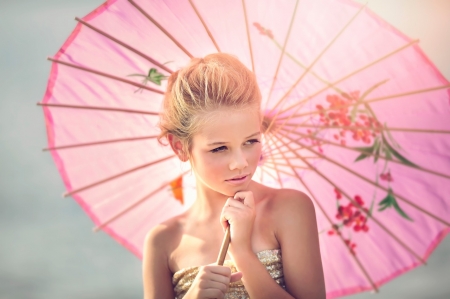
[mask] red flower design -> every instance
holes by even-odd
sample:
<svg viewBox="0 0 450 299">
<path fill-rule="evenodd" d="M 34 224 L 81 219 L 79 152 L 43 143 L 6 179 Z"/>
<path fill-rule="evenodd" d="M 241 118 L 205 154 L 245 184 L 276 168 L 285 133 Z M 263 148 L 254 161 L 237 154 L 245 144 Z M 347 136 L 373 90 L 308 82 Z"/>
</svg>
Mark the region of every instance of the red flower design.
<svg viewBox="0 0 450 299">
<path fill-rule="evenodd" d="M 336 195 L 336 199 L 341 199 L 342 198 L 342 194 L 340 192 L 337 188 L 334 188 L 334 191 Z"/>
<path fill-rule="evenodd" d="M 388 181 L 388 182 L 392 182 L 393 180 L 392 176 L 391 175 L 390 171 L 386 172 L 388 173 L 384 173 L 380 174 L 380 176 L 381 180 Z"/>
<path fill-rule="evenodd" d="M 259 23 L 255 22 L 253 24 L 258 30 L 260 34 L 265 35 L 272 39 L 274 38 L 272 31 L 261 26 Z"/>
</svg>

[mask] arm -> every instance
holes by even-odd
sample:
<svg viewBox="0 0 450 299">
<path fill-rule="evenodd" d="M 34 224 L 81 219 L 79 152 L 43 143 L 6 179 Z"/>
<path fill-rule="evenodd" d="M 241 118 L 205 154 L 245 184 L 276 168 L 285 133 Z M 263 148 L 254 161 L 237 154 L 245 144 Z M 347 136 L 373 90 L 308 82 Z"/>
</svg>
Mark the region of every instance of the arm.
<svg viewBox="0 0 450 299">
<path fill-rule="evenodd" d="M 247 244 L 234 249 L 232 255 L 238 269 L 243 275 L 242 279 L 246 289 L 251 298 L 272 298 L 325 299 L 325 288 L 319 247 L 318 236 L 314 207 L 310 199 L 303 193 L 293 190 L 286 190 L 283 198 L 275 199 L 270 212 L 270 217 L 273 221 L 276 236 L 282 250 L 283 269 L 287 292 L 276 283 Z"/>
<path fill-rule="evenodd" d="M 152 229 L 146 236 L 143 251 L 143 270 L 142 268 L 143 277 L 144 299 L 174 299 L 174 294 L 171 280 L 172 276 L 171 272 L 168 266 L 168 257 L 163 245 L 165 244 L 164 227 L 160 225 Z"/>
<path fill-rule="evenodd" d="M 290 190 L 293 194 L 287 198 L 283 198 L 279 210 L 277 225 L 276 236 L 281 246 L 282 250 L 283 269 L 287 291 L 298 299 L 325 299 L 326 295 L 324 278 L 319 245 L 318 231 L 317 226 L 314 206 L 310 198 L 301 192 Z"/>
<path fill-rule="evenodd" d="M 173 232 L 164 225 L 159 225 L 153 229 L 147 234 L 144 245 L 143 256 L 143 273 L 144 299 L 173 299 L 175 296 L 172 283 L 172 274 L 168 266 L 168 251 L 166 248 L 170 238 L 173 237 Z M 235 273 L 231 274 L 231 269 L 227 267 L 214 265 L 208 265 L 199 268 L 199 271 L 190 288 L 183 298 L 190 299 L 223 298 L 229 286 L 229 283 L 237 281 L 241 279 L 242 273 Z"/>
<path fill-rule="evenodd" d="M 251 241 L 251 237 L 252 227 L 255 215 L 254 209 L 255 209 L 252 191 L 237 192 L 234 198 L 240 198 L 244 200 L 241 202 L 232 198 L 228 199 L 223 209 L 222 214 L 221 221 L 224 228 L 230 223 L 231 241 L 229 251 L 238 269 L 243 275 L 242 280 L 248 293 L 251 298 L 266 299 L 292 299 L 294 297 L 280 287 L 270 275 L 265 267 L 260 261 L 252 250 Z"/>
</svg>

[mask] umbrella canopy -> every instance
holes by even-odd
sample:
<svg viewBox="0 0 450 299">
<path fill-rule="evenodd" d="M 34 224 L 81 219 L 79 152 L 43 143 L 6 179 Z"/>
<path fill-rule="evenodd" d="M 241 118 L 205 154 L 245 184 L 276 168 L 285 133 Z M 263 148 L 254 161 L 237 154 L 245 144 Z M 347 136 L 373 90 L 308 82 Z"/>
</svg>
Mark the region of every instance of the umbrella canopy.
<svg viewBox="0 0 450 299">
<path fill-rule="evenodd" d="M 251 0 L 209 1 L 168 0 L 164 1 L 111 0 L 84 17 L 55 56 L 46 93 L 42 102 L 47 128 L 49 147 L 70 196 L 76 200 L 97 225 L 141 259 L 145 234 L 155 225 L 188 209 L 195 199 L 195 182 L 188 165 L 181 164 L 168 147 L 161 146 L 156 140 L 158 115 L 166 85 L 166 77 L 189 62 L 192 57 L 202 57 L 215 51 L 234 54 L 255 73 L 263 96 L 264 118 L 264 146 L 260 164 L 254 179 L 270 186 L 299 189 L 307 193 L 315 203 L 328 299 L 367 290 L 373 290 L 398 275 L 423 263 L 450 229 L 450 201 L 444 197 L 450 193 L 450 160 L 449 83 L 423 53 L 416 42 L 394 28 L 363 6 L 346 0 L 262 1 Z"/>
</svg>

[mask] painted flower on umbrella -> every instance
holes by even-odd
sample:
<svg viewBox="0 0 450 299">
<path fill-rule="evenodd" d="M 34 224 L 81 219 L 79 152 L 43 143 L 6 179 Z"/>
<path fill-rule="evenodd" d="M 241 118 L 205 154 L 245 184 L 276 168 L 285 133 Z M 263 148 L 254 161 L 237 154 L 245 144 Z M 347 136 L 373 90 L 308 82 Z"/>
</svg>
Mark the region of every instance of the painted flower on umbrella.
<svg viewBox="0 0 450 299">
<path fill-rule="evenodd" d="M 353 228 L 354 232 L 369 232 L 369 226 L 367 225 L 368 217 L 364 216 L 360 209 L 367 213 L 371 215 L 372 207 L 370 210 L 363 206 L 365 203 L 360 195 L 356 195 L 353 197 L 353 201 L 349 201 L 346 206 L 341 203 L 343 196 L 341 192 L 338 188 L 334 188 L 337 206 L 337 212 L 335 218 L 340 222 L 332 224 L 332 229 L 328 230 L 328 235 L 342 235 L 344 227 Z M 345 242 L 352 254 L 355 254 L 356 243 L 352 242 L 350 237 L 348 238 L 344 238 Z"/>
<path fill-rule="evenodd" d="M 255 22 L 253 24 L 258 30 L 260 34 L 268 36 L 270 39 L 274 39 L 274 37 L 272 31 L 261 26 L 259 23 Z"/>
<path fill-rule="evenodd" d="M 327 158 L 324 149 L 324 145 L 334 145 L 357 152 L 354 162 L 358 162 L 373 157 L 373 163 L 384 163 L 375 169 L 373 184 L 374 185 L 373 196 L 369 209 L 364 206 L 364 201 L 360 195 L 355 195 L 346 205 L 342 203 L 343 194 L 336 186 L 334 190 L 337 206 L 337 213 L 335 217 L 340 222 L 332 224 L 332 228 L 328 231 L 328 235 L 342 235 L 343 228 L 351 228 L 355 232 L 369 232 L 367 221 L 371 217 L 374 204 L 377 199 L 377 189 L 382 188 L 387 194 L 378 203 L 378 211 L 381 212 L 388 208 L 393 208 L 400 216 L 409 221 L 413 221 L 398 204 L 395 193 L 391 184 L 394 180 L 388 167 L 391 162 L 399 163 L 409 167 L 420 168 L 418 166 L 406 158 L 400 153 L 401 147 L 394 139 L 386 123 L 382 124 L 366 97 L 376 89 L 389 81 L 388 78 L 382 79 L 365 90 L 344 91 L 337 86 L 332 84 L 313 71 L 309 73 L 320 81 L 329 86 L 334 90 L 313 104 L 315 111 L 298 115 L 296 117 L 305 116 L 313 123 L 305 125 L 306 133 L 299 133 L 300 138 L 309 143 L 308 147 L 314 150 L 318 158 Z M 271 31 L 258 23 L 253 24 L 262 36 L 266 36 L 273 42 L 275 46 L 284 51 L 281 44 L 275 38 Z M 285 54 L 296 64 L 306 70 L 307 66 L 298 60 L 290 53 Z M 355 245 L 349 237 L 344 240 L 350 251 L 354 254 Z M 363 148 L 355 145 L 363 143 Z"/>
<path fill-rule="evenodd" d="M 360 91 L 354 91 L 349 93 L 331 94 L 326 96 L 326 101 L 329 103 L 327 108 L 320 104 L 316 104 L 316 108 L 320 115 L 319 122 L 325 127 L 338 128 L 337 132 L 333 134 L 333 138 L 345 146 L 347 143 L 346 139 L 347 133 L 350 133 L 353 140 L 369 144 L 372 142 L 373 138 L 380 134 L 380 129 L 382 126 L 375 118 L 366 114 L 369 113 L 365 110 L 354 109 L 358 105 L 350 106 L 360 101 Z"/>
</svg>

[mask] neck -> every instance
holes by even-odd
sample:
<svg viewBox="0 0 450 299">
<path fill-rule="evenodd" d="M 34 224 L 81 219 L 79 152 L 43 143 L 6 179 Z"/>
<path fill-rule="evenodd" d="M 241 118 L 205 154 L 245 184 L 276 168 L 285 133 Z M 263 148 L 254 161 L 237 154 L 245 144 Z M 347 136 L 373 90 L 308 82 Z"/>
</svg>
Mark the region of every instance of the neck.
<svg viewBox="0 0 450 299">
<path fill-rule="evenodd" d="M 191 210 L 191 215 L 198 221 L 215 221 L 219 221 L 223 206 L 224 206 L 229 196 L 222 194 L 211 189 L 199 182 L 197 182 L 196 186 L 197 194 L 197 198 L 190 210 Z"/>
</svg>

